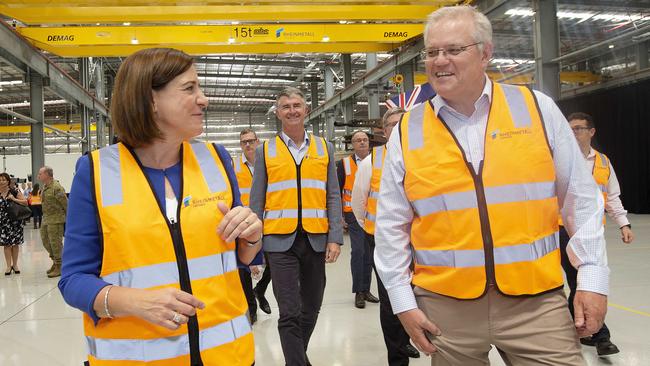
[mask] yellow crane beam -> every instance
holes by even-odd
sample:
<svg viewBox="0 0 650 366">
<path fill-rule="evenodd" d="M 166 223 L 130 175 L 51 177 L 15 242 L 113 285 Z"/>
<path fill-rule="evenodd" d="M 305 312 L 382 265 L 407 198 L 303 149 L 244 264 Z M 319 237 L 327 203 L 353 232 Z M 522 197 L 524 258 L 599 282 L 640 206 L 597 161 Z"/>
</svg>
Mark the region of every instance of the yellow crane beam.
<svg viewBox="0 0 650 366">
<path fill-rule="evenodd" d="M 423 24 L 399 23 L 401 24 L 257 24 L 235 25 L 173 26 L 108 26 L 86 27 L 18 27 L 18 32 L 37 47 L 62 56 L 74 57 L 97 56 L 125 56 L 141 48 L 162 46 L 182 49 L 191 54 L 238 53 L 281 53 L 294 52 L 299 53 L 322 52 L 379 52 L 393 49 L 405 41 L 422 33 Z"/>
<path fill-rule="evenodd" d="M 31 133 L 31 125 L 9 125 L 7 126 L 0 126 L 0 134 L 21 133 Z M 58 124 L 50 125 L 54 128 L 67 132 L 79 132 L 81 128 L 80 123 L 75 123 L 71 124 Z M 57 133 L 57 132 L 47 127 L 44 127 L 44 132 L 47 133 Z M 91 131 L 95 131 L 96 126 L 93 122 L 90 127 Z"/>
<path fill-rule="evenodd" d="M 0 5 L 0 14 L 17 19 L 26 24 L 70 24 L 121 23 L 125 22 L 150 23 L 219 21 L 224 22 L 240 21 L 245 22 L 279 21 L 288 22 L 308 21 L 313 22 L 338 21 L 367 21 L 382 20 L 405 21 L 423 21 L 425 16 L 445 4 L 454 3 L 454 1 L 442 1 L 420 5 L 308 5 L 304 4 L 280 5 L 177 5 L 173 4 L 153 6 L 149 3 L 137 5 L 104 5 L 98 1 L 92 4 L 57 6 L 51 3 L 30 5 L 28 4 Z"/>
</svg>

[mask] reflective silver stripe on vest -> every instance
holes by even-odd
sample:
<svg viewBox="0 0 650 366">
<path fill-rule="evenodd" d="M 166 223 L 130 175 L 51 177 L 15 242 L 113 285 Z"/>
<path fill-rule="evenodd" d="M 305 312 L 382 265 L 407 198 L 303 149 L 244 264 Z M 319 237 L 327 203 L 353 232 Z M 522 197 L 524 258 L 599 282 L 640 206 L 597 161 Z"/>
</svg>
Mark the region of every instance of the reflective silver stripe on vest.
<svg viewBox="0 0 650 366">
<path fill-rule="evenodd" d="M 325 154 L 325 148 L 323 145 L 323 141 L 320 137 L 314 136 L 314 139 L 316 143 L 317 153 L 320 156 L 324 156 Z"/>
<path fill-rule="evenodd" d="M 187 334 L 177 336 L 153 339 L 107 339 L 86 337 L 89 354 L 100 360 L 123 360 L 149 362 L 175 358 L 189 354 L 189 339 Z M 199 330 L 199 347 L 202 351 L 230 343 L 252 331 L 246 315 L 241 315 L 231 320 L 206 329 Z"/>
<path fill-rule="evenodd" d="M 345 174 L 346 176 L 350 176 L 352 174 L 351 169 L 350 163 L 350 159 L 351 158 L 347 157 L 343 159 L 343 162 Z"/>
<path fill-rule="evenodd" d="M 276 142 L 277 138 L 275 137 L 270 139 L 269 139 L 267 143 L 268 143 L 268 156 L 271 158 L 275 158 L 277 155 L 277 146 Z"/>
<path fill-rule="evenodd" d="M 241 156 L 235 163 L 235 161 L 233 162 L 235 173 L 240 173 L 241 171 Z"/>
<path fill-rule="evenodd" d="M 485 187 L 485 193 L 487 204 L 494 204 L 536 200 L 540 200 L 555 197 L 555 182 L 536 182 L 538 183 L 515 184 L 492 187 Z"/>
<path fill-rule="evenodd" d="M 343 194 L 350 195 L 352 194 L 352 191 L 350 190 L 344 189 L 343 192 Z"/>
<path fill-rule="evenodd" d="M 347 201 L 343 202 L 343 207 L 350 207 L 350 208 L 352 207 L 352 203 Z"/>
<path fill-rule="evenodd" d="M 464 192 L 461 192 L 445 194 L 422 199 L 410 202 L 418 216 L 423 217 L 438 212 L 473 208 L 477 207 L 477 199 L 475 191 L 468 191 Z"/>
<path fill-rule="evenodd" d="M 601 191 L 602 192 L 606 193 L 607 191 L 607 187 L 604 185 L 599 185 L 599 187 Z"/>
<path fill-rule="evenodd" d="M 139 267 L 112 273 L 101 278 L 105 281 L 119 286 L 142 289 L 172 284 L 179 283 L 178 269 L 176 261 Z M 236 269 L 236 258 L 234 250 L 222 253 L 188 260 L 188 267 L 191 280 L 197 280 L 217 276 L 232 271 Z"/>
<path fill-rule="evenodd" d="M 383 146 L 379 146 L 381 147 L 376 147 L 375 150 L 373 165 L 375 169 L 382 169 L 383 157 L 384 150 Z"/>
<path fill-rule="evenodd" d="M 425 107 L 427 103 L 423 103 L 413 108 L 410 112 L 410 116 L 408 120 L 408 138 L 409 150 L 417 149 L 423 147 L 423 123 L 424 113 Z"/>
<path fill-rule="evenodd" d="M 370 191 L 369 196 L 369 198 L 378 199 L 379 197 L 379 192 L 374 191 Z"/>
<path fill-rule="evenodd" d="M 287 180 L 268 184 L 267 189 L 267 193 L 268 193 L 290 189 L 297 189 L 297 185 L 296 180 Z M 318 180 L 312 179 L 301 179 L 301 188 L 308 188 L 326 190 L 326 182 Z"/>
<path fill-rule="evenodd" d="M 484 250 L 480 250 L 417 250 L 415 254 L 417 264 L 421 265 L 459 268 L 485 266 Z M 533 261 L 539 259 L 557 249 L 557 232 L 530 244 L 524 244 L 494 248 L 494 258 L 495 264 L 510 264 L 520 262 Z"/>
<path fill-rule="evenodd" d="M 121 204 L 123 203 L 122 180 L 120 166 L 120 159 L 118 145 L 114 144 L 99 150 L 100 180 L 102 205 L 105 207 Z"/>
<path fill-rule="evenodd" d="M 607 168 L 608 166 L 606 158 L 604 154 L 600 153 L 599 154 L 601 158 L 601 164 L 603 168 Z"/>
<path fill-rule="evenodd" d="M 194 143 L 190 145 L 192 148 L 199 164 L 201 171 L 211 193 L 220 192 L 225 191 L 227 187 L 223 176 L 219 170 L 213 157 L 207 147 L 204 143 Z"/>
<path fill-rule="evenodd" d="M 240 194 L 250 194 L 251 188 L 241 188 L 240 186 Z"/>
<path fill-rule="evenodd" d="M 375 222 L 376 220 L 376 216 L 368 212 L 366 212 L 365 217 L 365 219 L 370 221 Z"/>
<path fill-rule="evenodd" d="M 494 248 L 494 258 L 495 264 L 509 264 L 519 262 L 533 261 L 543 257 L 557 249 L 558 249 L 558 232 L 557 232 L 546 237 L 540 239 L 530 244 L 523 244 L 505 247 Z"/>
<path fill-rule="evenodd" d="M 270 210 L 264 212 L 264 219 L 294 218 L 298 217 L 298 209 L 286 209 L 284 210 Z M 302 218 L 327 218 L 327 210 L 309 209 L 302 209 Z"/>
<path fill-rule="evenodd" d="M 530 127 L 532 121 L 524 96 L 520 87 L 501 84 L 510 112 L 513 121 L 516 128 Z"/>
<path fill-rule="evenodd" d="M 486 204 L 495 204 L 517 202 L 546 199 L 555 197 L 555 182 L 538 182 L 533 183 L 516 184 L 485 188 Z M 440 195 L 411 202 L 415 211 L 420 217 L 439 212 L 463 209 L 474 208 L 478 207 L 475 191 L 467 191 Z"/>
</svg>

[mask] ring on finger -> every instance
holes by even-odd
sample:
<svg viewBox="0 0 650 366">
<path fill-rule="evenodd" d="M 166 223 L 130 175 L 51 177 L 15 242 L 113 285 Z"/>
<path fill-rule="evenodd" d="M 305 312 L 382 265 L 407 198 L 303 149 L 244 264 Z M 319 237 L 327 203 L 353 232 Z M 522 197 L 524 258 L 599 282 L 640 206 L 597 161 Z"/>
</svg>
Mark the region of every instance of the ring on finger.
<svg viewBox="0 0 650 366">
<path fill-rule="evenodd" d="M 180 324 L 180 322 L 182 318 L 180 314 L 181 313 L 179 313 L 175 311 L 172 319 L 171 320 L 175 323 Z"/>
<path fill-rule="evenodd" d="M 248 225 L 250 225 L 250 223 L 247 218 L 246 220 L 245 218 L 244 222 Z"/>
</svg>

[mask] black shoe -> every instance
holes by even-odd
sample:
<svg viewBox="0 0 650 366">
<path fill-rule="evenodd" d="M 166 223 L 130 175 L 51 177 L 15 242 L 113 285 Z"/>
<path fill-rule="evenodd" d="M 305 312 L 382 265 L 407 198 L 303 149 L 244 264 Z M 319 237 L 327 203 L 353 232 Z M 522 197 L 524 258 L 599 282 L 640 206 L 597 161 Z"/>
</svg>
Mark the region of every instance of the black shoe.
<svg viewBox="0 0 650 366">
<path fill-rule="evenodd" d="M 364 300 L 372 303 L 379 303 L 379 299 L 368 291 L 364 293 Z"/>
<path fill-rule="evenodd" d="M 420 356 L 420 354 L 418 350 L 413 346 L 410 343 L 401 348 L 402 353 L 410 358 L 419 358 Z"/>
<path fill-rule="evenodd" d="M 16 270 L 12 265 L 12 269 L 14 273 L 15 274 L 20 274 L 21 272 L 20 270 Z"/>
<path fill-rule="evenodd" d="M 259 307 L 263 312 L 267 314 L 271 314 L 271 309 L 269 303 L 263 294 L 258 293 L 257 289 L 255 287 L 253 290 L 259 305 Z"/>
<path fill-rule="evenodd" d="M 582 338 L 580 338 L 580 343 L 587 346 L 595 346 L 596 344 L 595 340 L 590 336 Z"/>
<path fill-rule="evenodd" d="M 6 272 L 3 274 L 6 276 L 10 276 L 12 272 L 13 268 L 14 267 L 10 267 L 10 269 Z"/>
<path fill-rule="evenodd" d="M 605 340 L 596 342 L 596 346 L 597 354 L 600 356 L 605 356 L 615 354 L 620 352 L 617 346 L 614 344 L 608 339 Z"/>
<path fill-rule="evenodd" d="M 365 308 L 365 293 L 360 292 L 355 294 L 355 307 L 361 309 Z"/>
</svg>

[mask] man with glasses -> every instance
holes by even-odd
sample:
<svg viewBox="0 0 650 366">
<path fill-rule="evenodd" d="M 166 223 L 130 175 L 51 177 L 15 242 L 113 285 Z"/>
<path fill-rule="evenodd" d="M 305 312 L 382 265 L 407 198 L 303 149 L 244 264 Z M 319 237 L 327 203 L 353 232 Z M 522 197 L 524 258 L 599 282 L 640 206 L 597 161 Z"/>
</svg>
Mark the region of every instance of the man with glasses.
<svg viewBox="0 0 650 366">
<path fill-rule="evenodd" d="M 622 242 L 628 244 L 635 240 L 630 224 L 626 216 L 627 212 L 624 208 L 620 199 L 620 187 L 611 162 L 606 155 L 592 148 L 592 141 L 596 131 L 592 118 L 589 114 L 578 112 L 569 115 L 567 119 L 572 129 L 586 163 L 588 170 L 592 172 L 593 177 L 602 192 L 605 203 L 605 209 L 608 214 L 616 223 L 620 229 Z M 603 323 L 603 327 L 590 337 L 580 338 L 583 345 L 595 346 L 599 356 L 611 355 L 619 352 L 618 347 L 610 341 L 610 332 L 607 326 Z M 565 228 L 560 220 L 560 241 L 562 253 L 562 266 L 565 272 L 570 289 L 569 304 L 571 304 L 576 292 L 577 280 L 577 271 L 572 265 L 566 253 L 566 248 L 570 238 Z M 573 316 L 573 307 L 569 308 Z"/>
<path fill-rule="evenodd" d="M 488 365 L 488 353 L 494 344 L 508 365 L 584 365 L 577 335 L 591 335 L 601 327 L 607 307 L 608 271 L 601 225 L 603 203 L 595 183 L 585 166 L 576 142 L 561 111 L 549 97 L 522 87 L 494 83 L 484 74 L 493 52 L 492 27 L 486 16 L 469 6 L 443 7 L 429 15 L 424 33 L 426 74 L 437 95 L 427 103 L 420 104 L 405 114 L 388 142 L 375 223 L 376 267 L 389 295 L 393 309 L 416 346 L 432 357 L 432 365 Z M 559 202 L 564 218 L 570 218 L 566 229 L 573 235 L 567 250 L 578 271 L 578 287 L 574 303 L 575 323 L 571 319 L 564 294 L 558 235 Z"/>
<path fill-rule="evenodd" d="M 371 252 L 365 240 L 363 229 L 359 225 L 352 211 L 351 196 L 358 165 L 369 153 L 369 137 L 364 131 L 357 131 L 352 134 L 351 139 L 353 150 L 352 154 L 340 160 L 336 164 L 340 190 L 342 199 L 343 217 L 348 229 L 351 245 L 351 258 L 350 262 L 352 278 L 352 292 L 355 293 L 355 307 L 362 309 L 365 308 L 366 301 L 374 303 L 378 303 L 379 299 L 370 293 L 372 263 Z"/>
<path fill-rule="evenodd" d="M 274 293 L 279 307 L 278 329 L 283 352 L 287 366 L 301 366 L 310 365 L 306 354 L 309 342 L 316 323 L 323 298 L 326 280 L 325 264 L 337 261 L 343 241 L 341 218 L 341 203 L 335 167 L 333 145 L 322 138 L 306 132 L 304 123 L 308 110 L 303 93 L 299 89 L 288 87 L 281 91 L 276 99 L 276 115 L 282 124 L 282 132 L 256 149 L 255 170 L 251 192 L 251 208 L 264 222 L 263 248 L 273 269 L 271 273 Z"/>
<path fill-rule="evenodd" d="M 249 198 L 253 178 L 255 159 L 255 150 L 259 144 L 259 140 L 254 130 L 247 128 L 240 132 L 240 145 L 242 152 L 238 159 L 233 159 L 234 168 L 236 175 L 240 192 L 241 201 L 244 206 L 250 206 Z M 239 267 L 239 275 L 249 308 L 249 319 L 253 325 L 257 319 L 257 302 L 259 302 L 259 308 L 267 314 L 271 313 L 270 305 L 264 295 L 270 281 L 270 267 L 267 259 L 267 265 L 261 278 L 254 289 L 252 285 L 251 271 L 257 271 L 259 270 L 257 265 Z"/>
</svg>

